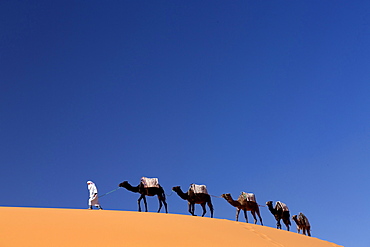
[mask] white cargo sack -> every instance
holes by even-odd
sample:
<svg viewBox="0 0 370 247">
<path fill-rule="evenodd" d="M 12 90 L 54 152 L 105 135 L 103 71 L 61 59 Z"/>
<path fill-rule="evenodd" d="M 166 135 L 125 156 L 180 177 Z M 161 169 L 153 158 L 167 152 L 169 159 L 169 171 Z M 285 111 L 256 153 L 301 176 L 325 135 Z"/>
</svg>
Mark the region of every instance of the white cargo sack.
<svg viewBox="0 0 370 247">
<path fill-rule="evenodd" d="M 242 195 L 245 200 L 248 201 L 256 202 L 256 199 L 254 194 L 252 193 L 250 193 L 242 192 Z"/>
<path fill-rule="evenodd" d="M 190 189 L 191 190 L 195 193 L 201 193 L 208 194 L 208 192 L 206 186 L 204 185 L 191 184 Z"/>
<path fill-rule="evenodd" d="M 143 184 L 145 188 L 155 187 L 159 188 L 158 178 L 150 178 L 142 177 L 141 179 L 141 183 Z"/>
<path fill-rule="evenodd" d="M 289 210 L 286 204 L 282 202 L 278 201 L 277 200 L 275 207 L 276 208 L 280 207 L 281 209 L 282 207 L 283 212 L 288 211 L 289 211 Z"/>
</svg>

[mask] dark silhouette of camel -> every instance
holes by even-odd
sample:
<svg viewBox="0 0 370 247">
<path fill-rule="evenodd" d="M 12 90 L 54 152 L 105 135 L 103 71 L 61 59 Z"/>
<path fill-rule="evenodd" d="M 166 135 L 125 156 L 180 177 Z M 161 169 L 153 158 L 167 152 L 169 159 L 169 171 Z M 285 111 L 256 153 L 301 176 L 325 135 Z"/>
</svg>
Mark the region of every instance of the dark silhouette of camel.
<svg viewBox="0 0 370 247">
<path fill-rule="evenodd" d="M 118 185 L 130 191 L 135 193 L 139 193 L 141 195 L 138 200 L 138 211 L 141 212 L 141 208 L 140 203 L 142 199 L 144 200 L 145 210 L 147 212 L 148 212 L 146 198 L 146 196 L 153 196 L 157 195 L 159 202 L 159 206 L 158 213 L 159 213 L 162 207 L 162 202 L 164 206 L 166 213 L 168 213 L 166 199 L 165 193 L 163 188 L 159 185 L 159 187 L 151 187 L 145 188 L 145 187 L 141 182 L 138 186 L 134 187 L 129 184 L 127 180 L 123 182 Z"/>
<path fill-rule="evenodd" d="M 307 218 L 303 213 L 299 213 L 299 215 L 293 215 L 292 218 L 295 222 L 297 226 L 297 231 L 299 234 L 301 229 L 302 230 L 302 234 L 306 235 L 306 232 L 308 236 L 311 236 L 310 231 L 310 224 Z"/>
<path fill-rule="evenodd" d="M 190 189 L 185 193 L 181 190 L 180 186 L 176 186 L 171 189 L 178 194 L 183 200 L 187 200 L 188 202 L 188 209 L 191 215 L 196 216 L 194 213 L 195 211 L 195 204 L 199 204 L 203 207 L 203 211 L 202 218 L 206 213 L 206 204 L 207 204 L 210 210 L 211 214 L 211 218 L 213 218 L 213 211 L 214 211 L 210 195 L 205 193 L 195 193 Z"/>
<path fill-rule="evenodd" d="M 274 208 L 272 205 L 274 203 L 271 201 L 266 202 L 266 204 L 272 214 L 273 214 L 277 222 L 277 229 L 282 229 L 280 222 L 281 218 L 286 226 L 288 232 L 290 228 L 288 227 L 291 225 L 290 218 L 290 213 L 288 209 L 287 211 L 287 206 L 285 209 L 284 206 L 285 204 L 280 203 L 282 202 L 277 202 Z"/>
<path fill-rule="evenodd" d="M 241 210 L 243 210 L 246 221 L 248 224 L 247 211 L 251 211 L 251 213 L 254 219 L 254 224 L 256 224 L 257 223 L 256 212 L 258 216 L 261 224 L 262 225 L 263 225 L 262 220 L 260 213 L 258 204 L 256 202 L 252 201 L 247 201 L 247 199 L 241 194 L 238 199 L 239 200 L 233 200 L 233 199 L 229 193 L 227 194 L 222 194 L 221 197 L 228 201 L 232 206 L 236 207 L 236 221 L 238 221 L 239 214 Z"/>
</svg>

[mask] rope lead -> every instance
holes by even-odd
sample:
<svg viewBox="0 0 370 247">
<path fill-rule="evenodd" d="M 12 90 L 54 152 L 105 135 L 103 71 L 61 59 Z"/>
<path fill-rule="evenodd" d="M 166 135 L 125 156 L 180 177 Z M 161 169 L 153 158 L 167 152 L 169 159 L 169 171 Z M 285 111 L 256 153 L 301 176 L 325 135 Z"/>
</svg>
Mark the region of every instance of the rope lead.
<svg viewBox="0 0 370 247">
<path fill-rule="evenodd" d="M 112 193 L 121 188 L 122 187 L 119 187 L 115 189 L 104 194 L 99 196 L 98 198 L 100 198 L 111 193 Z"/>
</svg>

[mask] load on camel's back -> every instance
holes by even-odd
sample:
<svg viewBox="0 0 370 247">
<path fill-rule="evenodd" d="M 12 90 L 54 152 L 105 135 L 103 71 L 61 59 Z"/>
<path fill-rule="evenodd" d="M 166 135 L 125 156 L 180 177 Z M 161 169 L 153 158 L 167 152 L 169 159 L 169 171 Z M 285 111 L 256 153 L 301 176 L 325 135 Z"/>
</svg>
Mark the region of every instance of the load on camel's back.
<svg viewBox="0 0 370 247">
<path fill-rule="evenodd" d="M 244 198 L 246 201 L 256 202 L 256 199 L 254 194 L 253 193 L 249 193 L 243 192 L 241 194 Z"/>
<path fill-rule="evenodd" d="M 152 178 L 142 177 L 141 180 L 141 182 L 144 186 L 144 188 L 148 188 L 153 187 L 159 188 L 158 178 Z"/>
<path fill-rule="evenodd" d="M 197 194 L 197 193 L 201 193 L 208 194 L 207 187 L 206 189 L 206 185 L 203 185 L 191 184 L 189 190 L 190 190 Z"/>
</svg>

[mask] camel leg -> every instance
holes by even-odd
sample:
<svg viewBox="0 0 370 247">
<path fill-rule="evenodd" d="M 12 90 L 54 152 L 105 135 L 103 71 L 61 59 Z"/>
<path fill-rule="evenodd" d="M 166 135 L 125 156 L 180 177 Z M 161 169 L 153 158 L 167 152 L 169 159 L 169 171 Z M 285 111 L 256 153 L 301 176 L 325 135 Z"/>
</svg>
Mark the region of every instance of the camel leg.
<svg viewBox="0 0 370 247">
<path fill-rule="evenodd" d="M 307 235 L 310 236 L 311 236 L 310 231 L 310 227 L 308 227 L 307 230 Z"/>
<path fill-rule="evenodd" d="M 162 207 L 162 202 L 164 205 L 166 213 L 168 213 L 167 209 L 167 205 L 165 197 L 158 195 L 159 205 L 158 213 L 159 213 Z"/>
<path fill-rule="evenodd" d="M 243 212 L 244 210 L 244 214 L 245 218 L 247 224 L 248 222 L 247 209 L 246 211 L 244 208 Z"/>
<path fill-rule="evenodd" d="M 196 216 L 194 213 L 194 204 L 191 204 L 189 201 L 188 203 L 188 210 L 191 215 Z"/>
<path fill-rule="evenodd" d="M 162 197 L 162 199 L 161 199 L 163 203 L 165 208 L 165 212 L 168 213 L 167 206 L 166 199 Z"/>
<path fill-rule="evenodd" d="M 281 226 L 280 219 L 278 219 L 277 222 L 277 229 L 282 229 Z"/>
<path fill-rule="evenodd" d="M 143 199 L 145 208 L 145 212 L 148 212 L 147 205 L 147 203 L 145 195 L 143 195 Z"/>
<path fill-rule="evenodd" d="M 289 217 L 288 219 L 284 218 L 283 217 L 283 221 L 286 226 L 288 232 L 290 230 L 290 226 L 289 228 L 290 224 Z"/>
<path fill-rule="evenodd" d="M 259 218 L 261 225 L 263 226 L 262 218 L 260 214 L 259 208 L 257 208 L 256 212 Z"/>
<path fill-rule="evenodd" d="M 201 206 L 203 210 L 202 218 L 206 213 L 206 203 L 202 203 Z"/>
<path fill-rule="evenodd" d="M 288 224 L 284 222 L 286 226 L 288 232 L 289 230 L 290 232 L 290 229 L 289 224 Z"/>
<path fill-rule="evenodd" d="M 162 200 L 160 196 L 158 194 L 159 208 L 157 212 L 159 213 L 162 207 Z"/>
<path fill-rule="evenodd" d="M 213 206 L 210 200 L 209 202 L 208 200 L 207 204 L 210 210 L 211 216 L 212 219 L 213 217 L 213 210 L 214 212 Z"/>
<path fill-rule="evenodd" d="M 285 211 L 284 213 L 283 211 L 283 218 L 282 218 L 285 225 L 286 225 L 287 231 L 291 230 L 290 229 L 290 227 L 289 227 L 291 224 L 290 219 L 290 215 L 289 211 Z"/>
<path fill-rule="evenodd" d="M 254 219 L 254 224 L 257 224 L 256 212 L 255 211 L 251 211 L 251 213 Z"/>
<path fill-rule="evenodd" d="M 236 221 L 238 221 L 239 214 L 241 209 L 237 208 L 236 209 Z"/>
<path fill-rule="evenodd" d="M 145 196 L 143 195 L 141 195 L 138 200 L 138 211 L 141 212 L 141 207 L 140 203 L 143 198 L 145 198 Z"/>
</svg>

